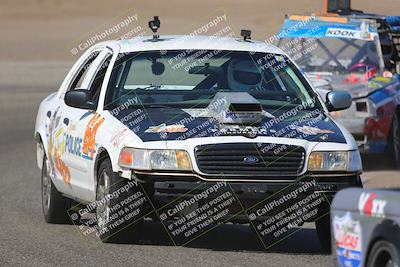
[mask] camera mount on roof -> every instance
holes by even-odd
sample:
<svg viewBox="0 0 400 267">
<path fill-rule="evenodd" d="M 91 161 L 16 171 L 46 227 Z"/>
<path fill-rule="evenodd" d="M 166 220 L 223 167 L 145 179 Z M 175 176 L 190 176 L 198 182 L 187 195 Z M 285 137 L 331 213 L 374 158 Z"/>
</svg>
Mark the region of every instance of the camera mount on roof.
<svg viewBox="0 0 400 267">
<path fill-rule="evenodd" d="M 325 12 L 330 13 L 332 13 L 342 15 L 347 15 L 359 13 L 363 13 L 362 11 L 353 9 L 351 7 L 351 0 L 324 0 L 325 2 Z"/>
<path fill-rule="evenodd" d="M 149 27 L 153 32 L 154 33 L 153 36 L 153 40 L 157 40 L 159 38 L 159 34 L 158 36 L 157 32 L 160 27 L 160 21 L 158 17 L 159 16 L 154 16 L 154 19 L 149 21 L 148 23 Z"/>
<path fill-rule="evenodd" d="M 241 32 L 241 36 L 242 36 L 244 41 L 252 40 L 251 39 L 251 30 L 246 30 L 242 29 Z"/>
</svg>

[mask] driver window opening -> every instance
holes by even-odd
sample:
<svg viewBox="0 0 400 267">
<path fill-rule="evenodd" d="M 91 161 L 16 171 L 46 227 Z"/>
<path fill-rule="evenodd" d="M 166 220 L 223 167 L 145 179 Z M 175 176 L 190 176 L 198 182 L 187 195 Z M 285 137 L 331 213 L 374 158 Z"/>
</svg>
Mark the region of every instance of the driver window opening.
<svg viewBox="0 0 400 267">
<path fill-rule="evenodd" d="M 111 60 L 112 56 L 112 54 L 108 54 L 101 65 L 101 66 L 98 70 L 92 83 L 89 89 L 90 91 L 90 100 L 95 103 L 97 104 L 101 90 L 102 85 L 104 80 L 105 74 L 107 70 Z"/>
<path fill-rule="evenodd" d="M 72 90 L 79 89 L 81 86 L 83 81 L 86 76 L 91 65 L 100 53 L 99 51 L 96 51 L 91 54 L 88 57 L 85 63 L 81 68 L 77 74 L 68 90 Z"/>
</svg>

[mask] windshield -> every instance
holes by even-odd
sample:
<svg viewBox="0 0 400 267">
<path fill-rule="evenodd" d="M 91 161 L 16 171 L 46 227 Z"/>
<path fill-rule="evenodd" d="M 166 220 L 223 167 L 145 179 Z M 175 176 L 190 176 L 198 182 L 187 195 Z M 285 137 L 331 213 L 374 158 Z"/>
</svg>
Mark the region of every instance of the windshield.
<svg viewBox="0 0 400 267">
<path fill-rule="evenodd" d="M 227 51 L 187 50 L 179 51 L 157 51 L 125 54 L 121 56 L 116 62 L 113 69 L 108 87 L 106 99 L 106 108 L 110 109 L 123 103 L 129 103 L 133 106 L 155 107 L 160 106 L 202 108 L 206 107 L 218 92 L 246 92 L 260 102 L 264 109 L 291 108 L 302 104 L 308 110 L 320 109 L 316 101 L 314 93 L 296 67 L 284 56 L 272 54 Z"/>
<path fill-rule="evenodd" d="M 364 73 L 373 68 L 379 68 L 380 64 L 376 43 L 373 41 L 360 40 L 356 39 L 334 38 L 284 38 L 279 41 L 278 46 L 290 56 L 294 60 L 295 60 L 302 69 L 307 72 L 323 72 L 321 71 L 333 72 L 337 74 L 343 74 L 355 72 Z"/>
</svg>

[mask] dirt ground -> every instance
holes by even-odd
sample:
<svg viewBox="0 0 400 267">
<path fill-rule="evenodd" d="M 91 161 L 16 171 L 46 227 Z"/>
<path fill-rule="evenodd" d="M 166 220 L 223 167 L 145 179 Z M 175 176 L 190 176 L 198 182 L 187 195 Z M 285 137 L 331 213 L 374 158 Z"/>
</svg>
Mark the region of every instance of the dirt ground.
<svg viewBox="0 0 400 267">
<path fill-rule="evenodd" d="M 277 32 L 284 19 L 284 14 L 319 12 L 323 10 L 323 0 L 291 0 L 287 1 L 269 0 L 203 0 L 199 1 L 189 0 L 137 0 L 133 1 L 125 0 L 106 1 L 102 0 L 87 0 L 83 1 L 69 0 L 0 0 L 0 61 L 73 61 L 76 57 L 69 52 L 76 44 L 87 39 L 94 34 L 99 33 L 121 21 L 128 14 L 137 14 L 140 22 L 147 34 L 152 34 L 147 28 L 147 21 L 155 15 L 160 16 L 161 24 L 160 34 L 186 34 L 212 18 L 214 14 L 227 14 L 227 23 L 236 33 L 240 33 L 240 29 L 252 29 L 253 37 L 262 40 Z M 368 0 L 353 0 L 353 7 L 364 11 L 396 15 L 400 9 L 400 0 L 384 0 L 380 1 Z"/>
</svg>

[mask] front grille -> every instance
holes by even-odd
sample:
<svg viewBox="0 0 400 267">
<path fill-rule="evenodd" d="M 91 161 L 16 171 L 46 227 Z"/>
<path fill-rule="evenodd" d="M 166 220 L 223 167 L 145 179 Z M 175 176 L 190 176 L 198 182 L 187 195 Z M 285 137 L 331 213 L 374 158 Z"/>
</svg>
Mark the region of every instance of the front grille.
<svg viewBox="0 0 400 267">
<path fill-rule="evenodd" d="M 225 144 L 220 144 L 200 145 L 195 148 L 195 154 L 198 167 L 202 173 L 213 175 L 217 174 L 221 175 L 276 176 L 297 176 L 301 171 L 303 166 L 305 151 L 303 147 L 288 145 L 258 143 L 229 143 Z"/>
</svg>

